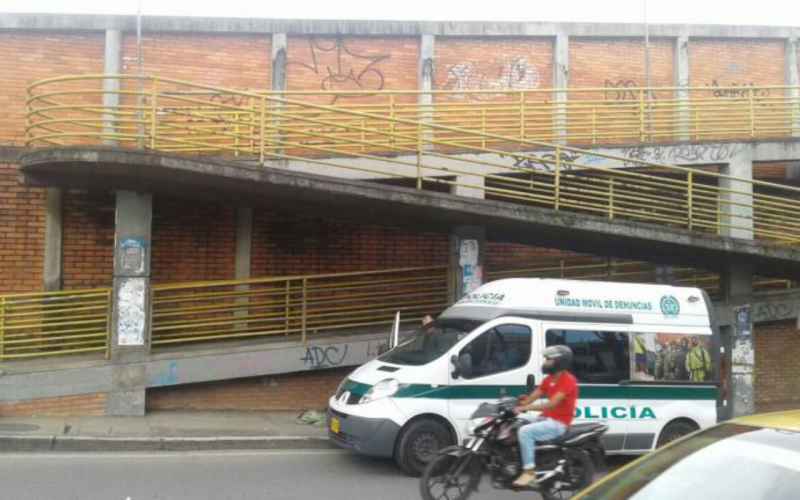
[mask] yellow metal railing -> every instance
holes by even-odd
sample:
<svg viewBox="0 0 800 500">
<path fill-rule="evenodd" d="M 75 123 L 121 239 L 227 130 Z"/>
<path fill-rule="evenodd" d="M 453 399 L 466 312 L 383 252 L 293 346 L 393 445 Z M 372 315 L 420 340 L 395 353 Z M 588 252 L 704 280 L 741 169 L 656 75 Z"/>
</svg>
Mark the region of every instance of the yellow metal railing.
<svg viewBox="0 0 800 500">
<path fill-rule="evenodd" d="M 111 301 L 111 289 L 102 288 L 90 290 L 6 295 L 0 295 L 0 360 L 6 360 L 97 352 L 101 352 L 108 356 L 110 344 L 109 340 Z"/>
<path fill-rule="evenodd" d="M 459 127 L 404 117 L 396 102 L 388 114 L 361 111 L 280 98 L 273 95 L 231 90 L 154 77 L 142 77 L 142 94 L 137 94 L 134 76 L 60 77 L 35 83 L 30 88 L 27 134 L 29 146 L 112 142 L 121 146 L 141 146 L 161 151 L 219 155 L 224 154 L 266 165 L 284 159 L 326 168 L 333 175 L 406 179 L 419 189 L 432 183 L 480 192 L 485 198 L 509 201 L 537 207 L 588 214 L 706 232 L 756 238 L 774 243 L 793 244 L 800 242 L 800 224 L 795 215 L 800 207 L 800 189 L 728 176 L 712 172 L 602 154 L 542 142 L 474 130 L 461 123 Z M 103 79 L 120 78 L 119 106 L 103 107 Z M 727 100 L 714 106 L 727 111 Z"/>
<path fill-rule="evenodd" d="M 424 314 L 440 312 L 450 304 L 454 294 L 455 268 L 444 265 L 332 274 L 293 276 L 260 279 L 155 285 L 151 288 L 149 340 L 154 348 L 178 344 L 294 335 L 304 341 L 323 333 L 371 331 L 389 326 L 398 310 L 405 325 L 415 325 Z M 102 288 L 92 290 L 10 295 L 0 296 L 0 361 L 90 353 L 110 354 L 111 289 Z M 651 283 L 659 280 L 653 263 L 576 257 L 567 259 L 541 261 L 527 265 L 518 263 L 490 265 L 486 281 L 516 277 L 541 277 L 567 279 Z M 677 285 L 703 288 L 713 297 L 721 297 L 720 275 L 713 272 L 674 266 L 664 278 Z M 754 290 L 758 292 L 792 289 L 797 285 L 791 281 L 755 278 Z"/>
<path fill-rule="evenodd" d="M 403 322 L 417 322 L 425 314 L 438 312 L 449 306 L 452 278 L 451 268 L 447 266 L 429 267 L 346 273 L 153 286 L 151 294 L 151 344 L 156 346 L 203 341 L 240 339 L 295 334 L 305 343 L 308 336 L 345 330 L 352 332 L 391 324 L 397 311 L 401 311 Z"/>
</svg>

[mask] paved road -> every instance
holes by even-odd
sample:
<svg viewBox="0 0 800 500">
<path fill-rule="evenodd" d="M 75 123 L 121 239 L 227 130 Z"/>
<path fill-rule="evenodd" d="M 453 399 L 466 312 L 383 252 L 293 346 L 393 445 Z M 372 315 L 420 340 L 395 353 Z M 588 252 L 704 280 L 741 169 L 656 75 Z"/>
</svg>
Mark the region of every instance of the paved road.
<svg viewBox="0 0 800 500">
<path fill-rule="evenodd" d="M 418 479 L 403 476 L 390 460 L 379 460 L 336 450 L 289 450 L 283 451 L 251 451 L 233 452 L 66 454 L 0 454 L 0 498 L 24 500 L 159 500 L 185 499 L 288 500 L 313 499 L 336 500 L 411 500 L 418 499 Z M 473 499 L 533 499 L 535 495 L 525 495 L 491 489 L 486 480 L 481 490 Z"/>
</svg>

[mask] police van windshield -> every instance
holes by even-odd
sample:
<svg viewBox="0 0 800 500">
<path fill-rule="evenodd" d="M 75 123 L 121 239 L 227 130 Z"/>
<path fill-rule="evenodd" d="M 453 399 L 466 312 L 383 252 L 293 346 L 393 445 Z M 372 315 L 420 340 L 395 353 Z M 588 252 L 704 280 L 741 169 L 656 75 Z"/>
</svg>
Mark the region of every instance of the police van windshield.
<svg viewBox="0 0 800 500">
<path fill-rule="evenodd" d="M 408 340 L 379 358 L 382 361 L 389 363 L 411 365 L 417 366 L 426 364 L 440 357 L 447 352 L 460 340 L 480 325 L 482 321 L 449 318 L 447 319 L 439 319 L 422 327 Z"/>
</svg>

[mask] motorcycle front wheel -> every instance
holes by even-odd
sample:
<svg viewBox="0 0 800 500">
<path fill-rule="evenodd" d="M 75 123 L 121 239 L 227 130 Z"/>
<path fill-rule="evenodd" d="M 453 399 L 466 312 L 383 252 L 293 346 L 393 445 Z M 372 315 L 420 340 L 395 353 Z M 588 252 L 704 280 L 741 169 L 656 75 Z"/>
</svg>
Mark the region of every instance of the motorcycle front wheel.
<svg viewBox="0 0 800 500">
<path fill-rule="evenodd" d="M 476 490 L 482 474 L 482 466 L 480 462 L 480 457 L 470 453 L 459 457 L 448 455 L 439 455 L 428 464 L 422 476 L 420 486 L 421 495 L 424 500 L 466 500 Z"/>
</svg>

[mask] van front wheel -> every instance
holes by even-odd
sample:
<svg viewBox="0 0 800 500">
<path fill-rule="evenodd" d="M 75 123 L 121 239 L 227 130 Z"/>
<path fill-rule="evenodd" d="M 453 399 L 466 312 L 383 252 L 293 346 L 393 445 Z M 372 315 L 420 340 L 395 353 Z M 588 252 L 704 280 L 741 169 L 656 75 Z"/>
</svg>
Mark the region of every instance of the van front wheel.
<svg viewBox="0 0 800 500">
<path fill-rule="evenodd" d="M 395 449 L 395 460 L 400 469 L 410 476 L 417 477 L 421 476 L 428 463 L 436 457 L 438 451 L 453 444 L 449 430 L 435 420 L 424 418 L 412 423 L 402 431 Z"/>
<path fill-rule="evenodd" d="M 679 420 L 669 423 L 664 429 L 659 437 L 657 444 L 657 449 L 695 431 L 699 428 L 698 427 L 688 422 Z"/>
</svg>

